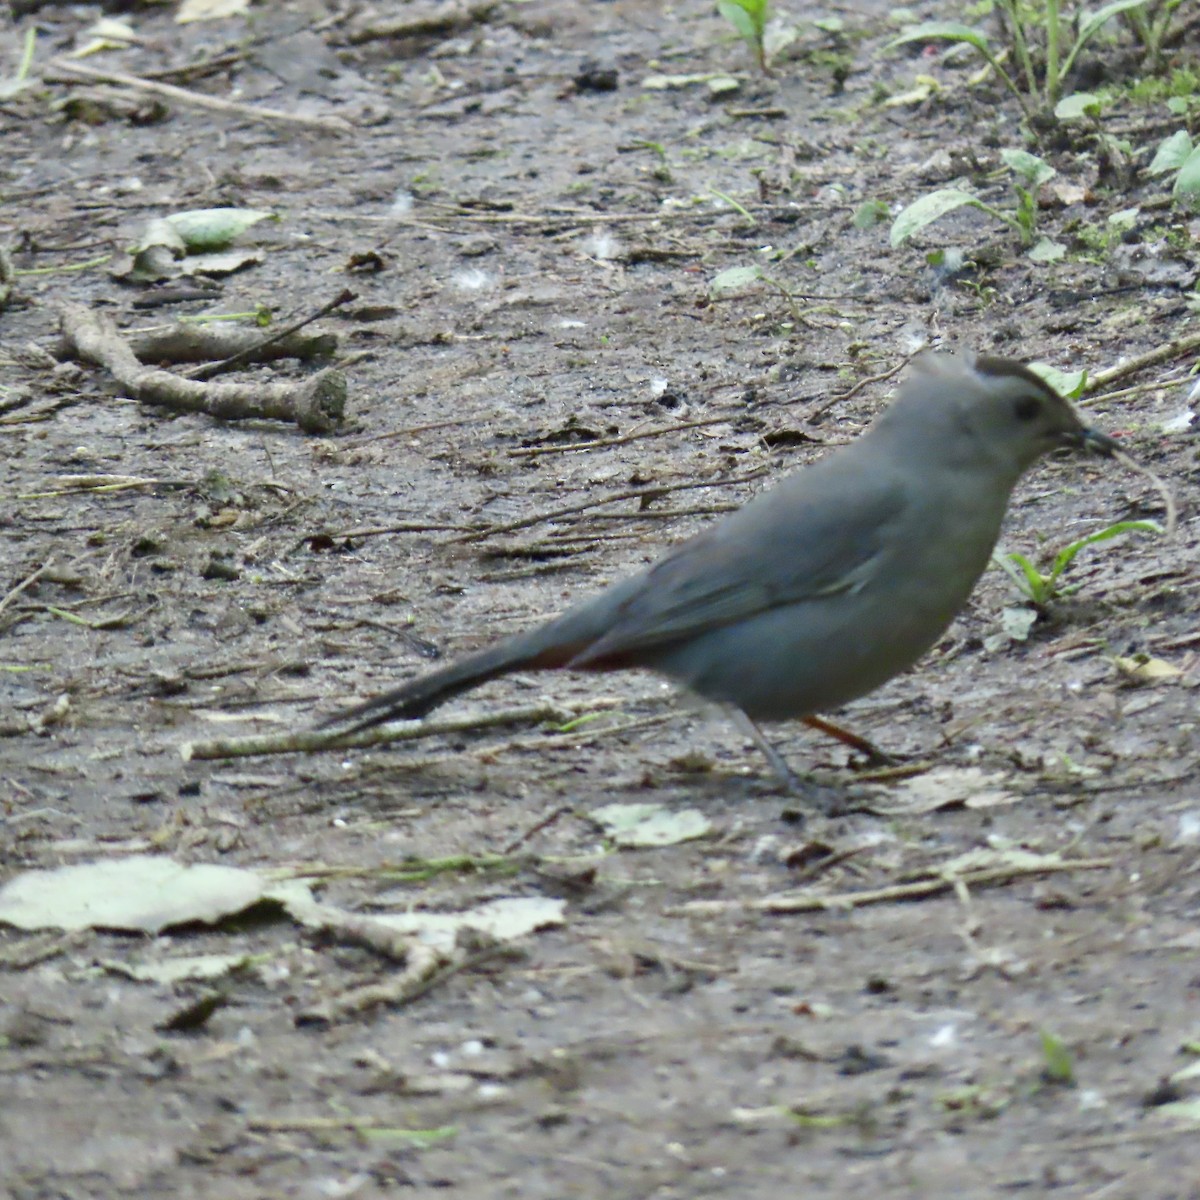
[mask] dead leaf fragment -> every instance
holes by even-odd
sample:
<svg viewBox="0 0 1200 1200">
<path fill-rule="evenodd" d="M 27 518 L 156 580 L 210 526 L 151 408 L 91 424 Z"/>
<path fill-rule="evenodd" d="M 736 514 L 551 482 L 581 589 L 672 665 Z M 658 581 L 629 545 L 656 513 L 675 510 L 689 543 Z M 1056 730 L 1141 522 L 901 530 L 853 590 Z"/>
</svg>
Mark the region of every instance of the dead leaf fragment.
<svg viewBox="0 0 1200 1200">
<path fill-rule="evenodd" d="M 0 891 L 0 922 L 26 930 L 103 928 L 156 934 L 169 927 L 198 922 L 211 924 L 248 908 L 263 898 L 266 883 L 256 872 L 208 864 L 182 865 L 165 856 L 139 855 L 121 859 L 27 872 L 14 877 Z"/>
<path fill-rule="evenodd" d="M 948 767 L 929 771 L 891 786 L 888 793 L 888 800 L 881 804 L 872 803 L 873 812 L 900 814 L 923 814 L 961 806 L 974 809 L 996 807 L 1018 803 L 1020 795 L 1008 788 L 1006 776 L 975 767 L 957 768 Z"/>
<path fill-rule="evenodd" d="M 1183 671 L 1164 660 L 1141 654 L 1128 657 L 1114 657 L 1114 664 L 1123 677 L 1131 683 L 1139 685 L 1151 685 L 1178 679 Z"/>
<path fill-rule="evenodd" d="M 244 14 L 249 8 L 250 0 L 182 0 L 177 11 L 176 20 L 179 24 L 222 19 Z"/>
<path fill-rule="evenodd" d="M 673 812 L 661 804 L 612 804 L 592 811 L 589 815 L 617 845 L 629 847 L 644 847 L 672 845 L 706 836 L 711 830 L 711 823 L 698 810 L 681 810 Z"/>
</svg>

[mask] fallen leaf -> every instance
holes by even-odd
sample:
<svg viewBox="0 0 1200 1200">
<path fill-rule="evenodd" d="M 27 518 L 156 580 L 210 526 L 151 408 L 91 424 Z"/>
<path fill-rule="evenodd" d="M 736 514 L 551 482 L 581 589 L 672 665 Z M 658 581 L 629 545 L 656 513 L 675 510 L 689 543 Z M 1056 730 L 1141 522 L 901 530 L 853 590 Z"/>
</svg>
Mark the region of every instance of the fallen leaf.
<svg viewBox="0 0 1200 1200">
<path fill-rule="evenodd" d="M 175 19 L 179 24 L 221 19 L 244 14 L 249 8 L 250 0 L 181 0 Z"/>
<path fill-rule="evenodd" d="M 211 954 L 182 956 L 141 963 L 127 963 L 116 960 L 106 960 L 100 964 L 105 970 L 137 981 L 170 984 L 185 981 L 207 981 L 220 978 L 244 967 L 249 961 L 249 956 L 244 954 Z"/>
<path fill-rule="evenodd" d="M 12 878 L 0 891 L 0 922 L 26 930 L 103 928 L 156 934 L 166 928 L 197 922 L 211 924 L 252 906 L 263 898 L 267 885 L 257 873 L 237 868 L 204 864 L 184 865 L 164 856 L 145 855 L 25 873 Z"/>
<path fill-rule="evenodd" d="M 990 773 L 976 767 L 962 768 L 947 767 L 933 770 L 894 785 L 889 789 L 887 802 L 882 805 L 871 803 L 872 811 L 893 814 L 922 814 L 960 806 L 977 809 L 1016 804 L 1022 797 L 1008 788 L 1006 777 L 997 773 Z"/>
<path fill-rule="evenodd" d="M 698 810 L 681 810 L 674 813 L 662 805 L 652 804 L 612 804 L 592 811 L 589 815 L 617 845 L 632 847 L 666 846 L 706 836 L 711 830 L 711 823 Z"/>
<path fill-rule="evenodd" d="M 1043 194 L 1043 197 L 1050 196 L 1062 206 L 1066 206 L 1086 201 L 1089 195 L 1088 188 L 1068 180 L 1060 179 L 1050 183 Z"/>
<path fill-rule="evenodd" d="M 475 930 L 497 941 L 511 941 L 538 930 L 563 923 L 566 901 L 543 897 L 508 897 L 492 900 L 473 909 L 457 912 L 417 911 L 385 915 L 363 915 L 342 910 L 316 901 L 305 887 L 289 895 L 283 888 L 272 889 L 271 898 L 279 901 L 293 918 L 310 927 L 336 930 L 344 925 L 360 931 L 378 930 L 393 934 L 410 935 L 434 950 L 450 953 L 454 950 L 460 930 Z"/>
<path fill-rule="evenodd" d="M 1130 682 L 1141 685 L 1150 685 L 1176 679 L 1181 676 L 1182 671 L 1164 660 L 1140 654 L 1128 657 L 1115 657 L 1113 661 L 1119 672 Z"/>
</svg>

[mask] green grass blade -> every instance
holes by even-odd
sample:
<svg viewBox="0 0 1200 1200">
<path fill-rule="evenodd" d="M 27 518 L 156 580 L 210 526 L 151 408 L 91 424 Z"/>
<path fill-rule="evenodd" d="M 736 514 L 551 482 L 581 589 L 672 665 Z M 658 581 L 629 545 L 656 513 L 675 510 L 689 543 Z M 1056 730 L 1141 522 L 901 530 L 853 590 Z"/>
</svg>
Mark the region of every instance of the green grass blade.
<svg viewBox="0 0 1200 1200">
<path fill-rule="evenodd" d="M 932 21 L 920 24 L 905 31 L 884 46 L 885 50 L 918 41 L 946 40 L 969 44 L 990 59 L 992 52 L 986 36 L 982 31 L 958 22 L 940 21 Z"/>
<path fill-rule="evenodd" d="M 1094 12 L 1085 15 L 1080 24 L 1078 35 L 1058 74 L 1059 80 L 1068 75 L 1078 54 L 1090 39 L 1106 24 L 1114 17 L 1123 12 L 1143 7 L 1147 0 L 1113 0 Z"/>
<path fill-rule="evenodd" d="M 1121 521 L 1073 542 L 1060 550 L 1054 561 L 1049 580 L 1051 587 L 1071 563 L 1081 550 L 1089 546 L 1106 541 L 1126 533 L 1136 532 L 1161 534 L 1163 530 L 1157 522 L 1146 520 Z"/>
</svg>

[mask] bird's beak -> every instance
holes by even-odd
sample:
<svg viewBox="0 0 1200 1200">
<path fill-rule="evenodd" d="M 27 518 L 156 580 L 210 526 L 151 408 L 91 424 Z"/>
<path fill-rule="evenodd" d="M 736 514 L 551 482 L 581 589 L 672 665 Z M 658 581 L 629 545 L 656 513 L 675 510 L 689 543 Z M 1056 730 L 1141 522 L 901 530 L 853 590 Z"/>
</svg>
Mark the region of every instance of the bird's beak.
<svg viewBox="0 0 1200 1200">
<path fill-rule="evenodd" d="M 1079 424 L 1075 428 L 1063 431 L 1059 436 L 1058 445 L 1063 449 L 1068 451 L 1094 453 L 1104 457 L 1110 457 L 1122 448 L 1119 442 L 1095 429 Z"/>
<path fill-rule="evenodd" d="M 1108 458 L 1122 449 L 1120 443 L 1114 439 L 1092 428 L 1085 427 L 1080 431 L 1075 440 L 1077 445 L 1082 449 Z"/>
</svg>

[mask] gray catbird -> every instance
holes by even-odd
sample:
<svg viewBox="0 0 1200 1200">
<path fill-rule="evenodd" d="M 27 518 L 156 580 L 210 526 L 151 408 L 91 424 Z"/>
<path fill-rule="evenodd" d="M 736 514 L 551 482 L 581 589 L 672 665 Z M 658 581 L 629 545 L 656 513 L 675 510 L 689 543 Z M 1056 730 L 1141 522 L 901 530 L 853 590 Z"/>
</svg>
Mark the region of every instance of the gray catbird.
<svg viewBox="0 0 1200 1200">
<path fill-rule="evenodd" d="M 785 763 L 754 723 L 795 717 L 856 745 L 865 743 L 816 716 L 868 693 L 912 665 L 933 645 L 964 605 L 992 554 L 1012 490 L 1024 471 L 1046 452 L 1069 446 L 1112 454 L 1118 443 L 1084 426 L 1071 406 L 1026 366 L 1006 359 L 928 353 L 918 358 L 891 405 L 851 444 L 792 475 L 640 572 L 545 623 L 396 688 L 325 723 L 348 733 L 395 719 L 418 718 L 456 695 L 509 672 L 565 668 L 589 672 L 646 667 L 731 710 L 785 781 L 793 782 Z"/>
</svg>

